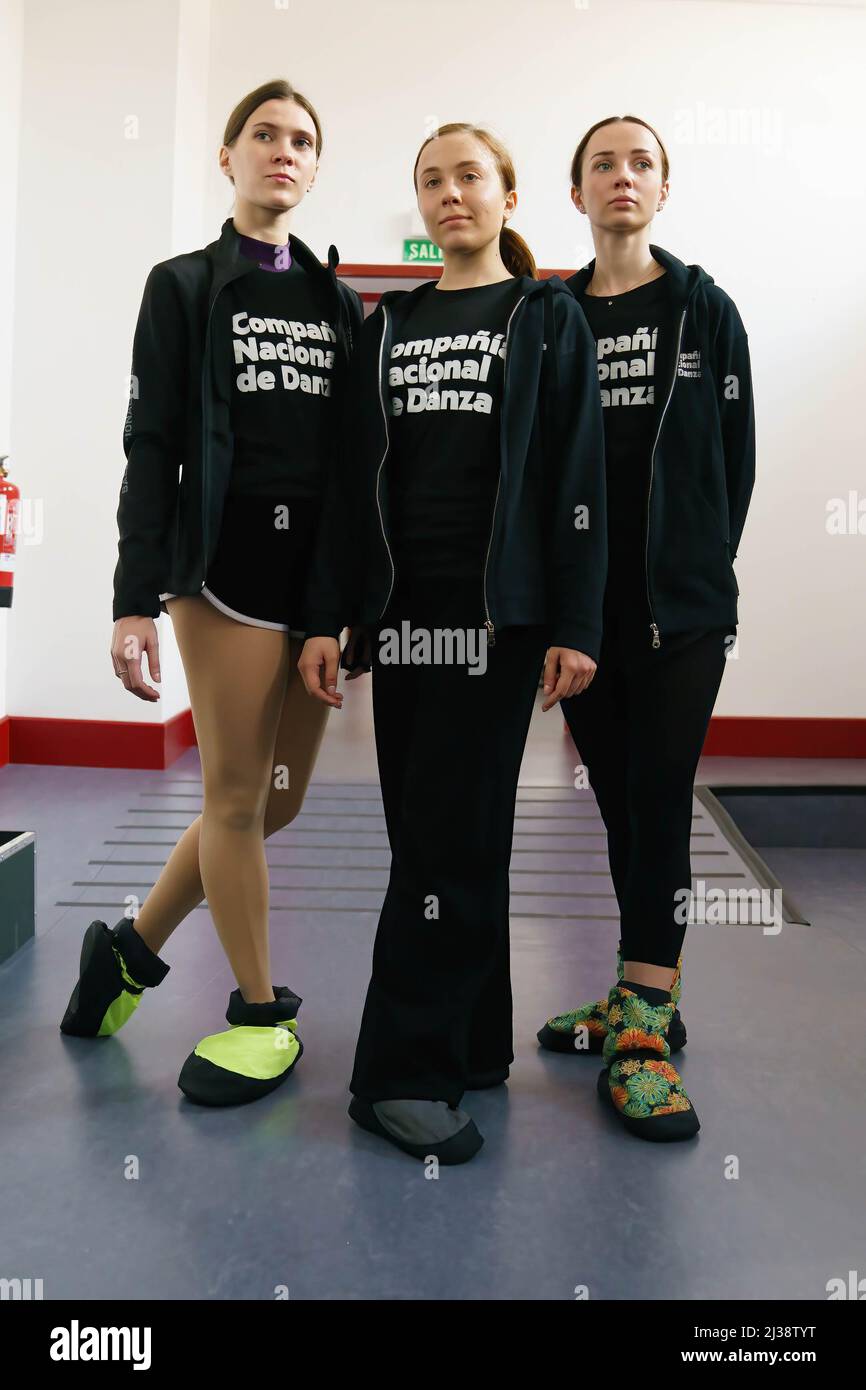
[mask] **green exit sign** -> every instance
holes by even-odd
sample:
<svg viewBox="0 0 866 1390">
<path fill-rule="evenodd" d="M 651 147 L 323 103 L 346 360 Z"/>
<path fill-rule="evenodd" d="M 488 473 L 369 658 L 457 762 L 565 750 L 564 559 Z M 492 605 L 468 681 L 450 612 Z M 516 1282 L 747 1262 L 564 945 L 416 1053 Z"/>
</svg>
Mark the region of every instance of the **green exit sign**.
<svg viewBox="0 0 866 1390">
<path fill-rule="evenodd" d="M 403 246 L 403 262 L 443 263 L 442 249 L 429 239 L 420 238 L 418 239 L 404 239 Z"/>
</svg>

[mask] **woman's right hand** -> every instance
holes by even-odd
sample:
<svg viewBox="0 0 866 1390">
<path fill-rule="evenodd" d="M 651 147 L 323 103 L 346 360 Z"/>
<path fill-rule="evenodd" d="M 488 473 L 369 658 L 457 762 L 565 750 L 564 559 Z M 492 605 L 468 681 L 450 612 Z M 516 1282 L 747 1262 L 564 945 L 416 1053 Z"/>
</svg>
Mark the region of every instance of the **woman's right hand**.
<svg viewBox="0 0 866 1390">
<path fill-rule="evenodd" d="M 111 658 L 115 673 L 121 680 L 124 687 L 139 698 L 151 702 L 159 700 L 160 693 L 145 682 L 142 675 L 141 662 L 143 652 L 147 654 L 149 676 L 156 681 L 160 681 L 159 649 L 156 625 L 152 617 L 128 616 L 115 620 L 111 649 Z"/>
</svg>

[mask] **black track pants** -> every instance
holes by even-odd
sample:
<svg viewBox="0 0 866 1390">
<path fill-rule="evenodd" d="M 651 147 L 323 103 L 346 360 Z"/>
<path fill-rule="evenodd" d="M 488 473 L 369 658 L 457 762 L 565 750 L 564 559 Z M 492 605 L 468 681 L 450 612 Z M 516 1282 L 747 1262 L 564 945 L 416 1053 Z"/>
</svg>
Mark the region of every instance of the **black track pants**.
<svg viewBox="0 0 866 1390">
<path fill-rule="evenodd" d="M 373 698 L 378 763 L 392 859 L 389 883 L 375 941 L 372 970 L 357 1047 L 351 1091 L 369 1099 L 436 1099 L 458 1104 L 470 1074 L 506 1065 L 513 1060 L 509 947 L 509 870 L 518 775 L 548 640 L 543 627 L 516 627 L 497 631 L 494 646 L 485 648 L 487 672 L 470 676 L 465 665 L 383 663 L 380 631 L 408 619 L 414 629 L 483 627 L 484 613 L 480 583 L 429 583 L 396 592 L 373 646 Z"/>
</svg>

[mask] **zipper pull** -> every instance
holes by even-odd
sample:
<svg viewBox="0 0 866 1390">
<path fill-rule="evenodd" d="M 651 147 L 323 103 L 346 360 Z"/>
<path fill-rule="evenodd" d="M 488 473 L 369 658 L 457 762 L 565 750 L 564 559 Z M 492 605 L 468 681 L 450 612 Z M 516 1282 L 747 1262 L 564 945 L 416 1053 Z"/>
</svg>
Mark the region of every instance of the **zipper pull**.
<svg viewBox="0 0 866 1390">
<path fill-rule="evenodd" d="M 661 646 L 658 626 L 654 622 L 650 624 L 653 636 L 652 639 L 652 648 L 657 649 Z"/>
<path fill-rule="evenodd" d="M 492 621 L 488 620 L 483 624 L 487 630 L 487 643 L 488 647 L 493 647 L 495 644 L 495 629 Z"/>
</svg>

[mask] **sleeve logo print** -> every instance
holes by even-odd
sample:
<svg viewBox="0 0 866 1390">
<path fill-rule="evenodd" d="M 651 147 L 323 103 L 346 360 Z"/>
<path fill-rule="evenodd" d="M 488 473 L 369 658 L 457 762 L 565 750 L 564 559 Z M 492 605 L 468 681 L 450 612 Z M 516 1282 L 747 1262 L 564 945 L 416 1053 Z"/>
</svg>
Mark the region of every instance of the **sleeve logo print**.
<svg viewBox="0 0 866 1390">
<path fill-rule="evenodd" d="M 335 355 L 336 333 L 334 327 L 323 319 L 317 324 L 284 319 L 252 317 L 245 310 L 233 315 L 232 322 L 234 363 L 238 366 L 248 363 L 235 379 L 238 389 L 243 392 L 267 391 L 275 389 L 277 378 L 272 370 L 258 370 L 254 364 L 269 361 L 281 361 L 279 380 L 285 390 L 326 397 L 330 396 Z"/>
<path fill-rule="evenodd" d="M 405 393 L 391 395 L 391 413 L 396 417 L 409 413 L 428 411 L 455 410 L 492 414 L 493 398 L 491 392 L 476 388 L 444 387 L 440 383 L 470 381 L 487 383 L 497 357 L 505 359 L 504 334 L 479 330 L 471 334 L 447 335 L 398 343 L 392 347 L 391 358 L 414 359 L 403 365 L 393 361 L 389 369 L 389 386 L 393 388 L 407 387 Z"/>
<path fill-rule="evenodd" d="M 701 354 L 699 348 L 692 351 L 680 353 L 678 368 L 678 376 L 701 379 Z"/>
</svg>

